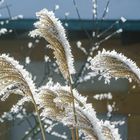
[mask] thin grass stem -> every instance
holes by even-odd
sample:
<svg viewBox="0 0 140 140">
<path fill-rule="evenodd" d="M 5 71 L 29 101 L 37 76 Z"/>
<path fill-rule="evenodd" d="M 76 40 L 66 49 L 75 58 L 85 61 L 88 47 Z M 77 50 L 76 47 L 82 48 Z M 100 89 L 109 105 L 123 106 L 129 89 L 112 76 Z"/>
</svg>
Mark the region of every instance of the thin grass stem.
<svg viewBox="0 0 140 140">
<path fill-rule="evenodd" d="M 34 104 L 36 114 L 37 112 L 37 117 L 40 129 L 42 137 L 43 140 L 46 140 L 45 131 L 43 126 L 41 120 L 39 113 L 39 111 L 37 107 L 37 105 L 33 96 L 32 92 L 30 90 L 30 95 L 32 99 L 33 104 Z M 24 94 L 24 91 L 23 92 Z"/>
<path fill-rule="evenodd" d="M 72 78 L 70 74 L 69 75 L 69 82 L 70 90 L 72 95 L 73 101 L 72 100 L 73 108 L 74 117 L 75 125 L 75 132 L 76 140 L 79 140 L 79 132 L 77 126 L 78 122 L 77 117 L 75 104 L 73 91 L 72 84 Z"/>
<path fill-rule="evenodd" d="M 33 105 L 34 103 L 35 111 L 36 111 L 39 124 L 41 132 L 42 138 L 43 140 L 47 140 L 46 139 L 45 131 L 40 118 L 39 111 L 38 109 L 35 101 L 33 96 L 32 94 Z"/>
<path fill-rule="evenodd" d="M 75 140 L 75 133 L 73 128 L 71 128 L 71 134 L 72 140 Z"/>
</svg>

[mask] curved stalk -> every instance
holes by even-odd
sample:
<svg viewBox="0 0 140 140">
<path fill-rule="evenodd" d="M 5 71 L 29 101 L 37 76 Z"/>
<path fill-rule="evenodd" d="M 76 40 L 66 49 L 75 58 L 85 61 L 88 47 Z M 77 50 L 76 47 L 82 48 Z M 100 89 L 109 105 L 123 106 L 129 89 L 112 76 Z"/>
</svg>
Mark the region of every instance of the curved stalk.
<svg viewBox="0 0 140 140">
<path fill-rule="evenodd" d="M 43 140 L 46 140 L 45 131 L 43 126 L 41 122 L 41 117 L 40 119 L 39 111 L 36 104 L 35 100 L 31 91 L 30 92 L 29 96 L 30 95 L 31 96 L 33 104 L 34 104 L 35 110 L 37 114 L 38 121 L 41 133 L 42 137 Z M 24 91 L 22 92 L 26 95 Z M 30 88 L 29 87 L 29 89 L 30 89 Z"/>
<path fill-rule="evenodd" d="M 75 137 L 74 130 L 75 129 L 71 128 L 71 134 L 72 140 L 75 140 Z"/>
<path fill-rule="evenodd" d="M 32 94 L 31 94 L 33 102 L 35 108 L 35 112 L 36 111 L 39 124 L 42 136 L 42 139 L 45 140 L 46 140 L 45 131 L 41 122 L 41 121 L 38 108 L 37 107 L 36 103 Z"/>
<path fill-rule="evenodd" d="M 70 90 L 72 95 L 73 101 L 72 99 L 73 110 L 75 123 L 76 127 L 75 128 L 76 132 L 75 130 L 76 137 L 76 140 L 79 140 L 79 132 L 77 127 L 77 123 L 78 123 L 76 111 L 75 104 L 73 91 L 72 86 L 72 78 L 70 74 L 69 75 L 69 82 Z M 74 129 L 73 130 L 74 132 Z"/>
</svg>

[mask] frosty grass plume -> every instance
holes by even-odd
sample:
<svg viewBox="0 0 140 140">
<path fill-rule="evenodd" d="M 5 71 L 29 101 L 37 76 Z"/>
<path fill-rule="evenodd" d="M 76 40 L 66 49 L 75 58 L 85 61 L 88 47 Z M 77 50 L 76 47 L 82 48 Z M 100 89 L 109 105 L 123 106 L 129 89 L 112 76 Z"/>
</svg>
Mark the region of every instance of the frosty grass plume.
<svg viewBox="0 0 140 140">
<path fill-rule="evenodd" d="M 4 82 L 0 84 L 1 88 L 0 96 L 1 96 L 6 93 L 3 91 L 10 90 L 10 87 L 14 87 L 15 85 L 15 87 L 20 86 L 17 89 L 22 91 L 18 92 L 19 93 L 24 91 L 25 89 L 26 93 L 27 91 L 30 92 L 32 91 L 33 94 L 36 93 L 36 89 L 35 85 L 30 77 L 30 75 L 23 67 L 23 66 L 18 63 L 19 62 L 15 60 L 7 55 L 3 54 L 0 56 L 0 60 L 1 64 L 0 62 L 1 67 L 0 70 L 1 71 L 5 70 L 7 75 L 3 77 L 3 81 L 7 82 L 9 82 L 10 83 L 9 84 L 7 83 L 5 86 Z M 11 73 L 11 72 L 16 75 L 10 75 Z M 13 77 L 13 80 L 11 77 L 14 76 L 16 77 Z M 20 85 L 20 84 L 21 81 L 21 84 L 24 84 L 22 85 Z M 6 76 L 10 76 L 9 77 L 6 77 Z M 8 80 L 8 78 L 9 78 L 9 81 Z M 23 87 L 24 89 L 22 89 Z M 10 82 L 11 81 L 13 82 Z"/>
<path fill-rule="evenodd" d="M 72 126 L 75 127 L 74 124 L 72 108 L 71 103 L 71 99 L 70 88 L 67 86 L 61 86 L 59 83 L 55 84 L 54 84 L 50 81 L 51 82 L 46 84 L 48 85 L 43 86 L 38 90 L 42 91 L 39 93 L 37 99 L 36 97 L 37 102 L 44 111 L 41 114 L 44 119 L 47 117 L 59 121 L 68 126 Z M 101 122 L 97 119 L 96 114 L 91 104 L 87 104 L 87 98 L 86 98 L 82 96 L 75 90 L 74 89 L 74 94 L 76 105 L 76 109 L 78 121 L 77 127 L 85 134 L 86 138 L 86 140 L 90 140 L 94 138 L 101 140 L 107 140 L 105 139 L 111 140 L 116 137 L 116 140 L 120 140 L 120 137 L 118 133 L 111 133 L 113 132 L 117 132 L 117 130 L 114 126 L 107 128 L 109 127 L 105 125 L 106 123 L 103 125 L 102 126 L 103 122 L 101 120 Z M 49 96 L 44 96 L 43 97 L 41 96 L 45 94 Z M 115 131 L 110 130 L 110 128 L 113 128 Z M 104 126 L 106 126 L 106 130 L 104 130 Z M 46 91 L 49 91 L 47 94 Z M 51 93 L 52 95 L 52 96 L 50 95 Z M 43 101 L 46 100 L 46 102 Z M 58 110 L 61 109 L 63 110 Z"/>
<path fill-rule="evenodd" d="M 91 64 L 90 68 L 94 71 L 90 74 L 95 73 L 96 75 L 100 74 L 101 76 L 100 80 L 103 77 L 105 77 L 105 82 L 108 83 L 110 82 L 111 77 L 118 78 L 126 78 L 130 80 L 132 79 L 139 83 L 140 83 L 140 70 L 134 62 L 126 57 L 120 53 L 120 54 L 113 50 L 114 51 L 106 51 L 104 48 L 102 52 L 99 51 L 97 55 L 91 60 Z"/>
<path fill-rule="evenodd" d="M 66 35 L 65 30 L 63 27 L 61 21 L 56 18 L 55 17 L 53 12 L 51 11 L 46 10 L 48 9 L 44 9 L 39 12 L 36 13 L 36 16 L 39 17 L 39 21 L 34 24 L 37 29 L 36 29 L 31 32 L 30 31 L 30 36 L 33 37 L 37 36 L 44 37 L 51 45 L 50 47 L 54 50 L 54 54 L 57 60 L 57 62 L 59 66 L 62 73 L 67 80 L 68 74 L 69 76 L 68 72 L 69 70 L 70 74 L 74 74 L 75 72 L 74 66 L 73 63 L 73 57 L 71 51 L 71 47 L 67 39 Z M 68 69 L 66 68 L 67 66 L 68 68 Z M 66 61 L 65 59 L 66 57 Z"/>
</svg>

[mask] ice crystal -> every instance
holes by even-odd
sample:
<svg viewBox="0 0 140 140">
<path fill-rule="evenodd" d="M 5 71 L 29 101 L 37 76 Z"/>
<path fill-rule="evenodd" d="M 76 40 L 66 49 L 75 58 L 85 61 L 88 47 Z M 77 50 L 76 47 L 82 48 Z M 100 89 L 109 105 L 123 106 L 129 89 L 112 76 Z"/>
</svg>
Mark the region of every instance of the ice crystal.
<svg viewBox="0 0 140 140">
<path fill-rule="evenodd" d="M 121 16 L 121 21 L 124 22 L 128 21 L 127 20 L 126 18 L 122 17 Z"/>
<path fill-rule="evenodd" d="M 28 43 L 28 48 L 32 48 L 33 47 L 33 43 L 31 42 Z"/>
<path fill-rule="evenodd" d="M 1 28 L 0 31 L 0 35 L 5 34 L 7 31 L 7 29 L 5 28 Z"/>
<path fill-rule="evenodd" d="M 106 99 L 111 100 L 112 99 L 112 95 L 109 91 L 109 93 L 105 93 L 97 94 L 93 96 L 95 98 L 93 99 L 100 100 Z"/>
<path fill-rule="evenodd" d="M 29 56 L 28 55 L 25 59 L 26 64 L 29 64 L 31 61 Z"/>
<path fill-rule="evenodd" d="M 77 46 L 83 53 L 87 54 L 87 53 L 86 49 L 82 47 L 82 43 L 79 41 L 78 40 L 76 44 Z"/>
<path fill-rule="evenodd" d="M 59 5 L 55 5 L 55 10 L 58 10 L 60 8 Z"/>
</svg>

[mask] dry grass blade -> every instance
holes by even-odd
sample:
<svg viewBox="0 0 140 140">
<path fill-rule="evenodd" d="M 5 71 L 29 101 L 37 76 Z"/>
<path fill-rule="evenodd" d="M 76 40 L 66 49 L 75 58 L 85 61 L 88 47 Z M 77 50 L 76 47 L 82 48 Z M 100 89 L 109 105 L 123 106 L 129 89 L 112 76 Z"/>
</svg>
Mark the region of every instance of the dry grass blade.
<svg viewBox="0 0 140 140">
<path fill-rule="evenodd" d="M 51 44 L 50 47 L 50 48 L 54 50 L 54 55 L 55 57 L 60 70 L 65 79 L 69 80 L 69 73 L 73 74 L 75 72 L 73 64 L 73 55 L 72 57 L 70 46 L 65 34 L 65 31 L 60 21 L 56 18 L 55 17 L 53 12 L 50 12 L 46 9 L 44 9 L 37 13 L 38 18 L 39 16 L 39 21 L 35 23 L 35 27 L 38 29 L 36 29 L 30 33 L 32 37 L 33 36 L 37 36 L 38 35 L 44 38 Z"/>
<path fill-rule="evenodd" d="M 53 103 L 54 105 L 54 102 L 56 106 L 62 109 L 65 108 L 66 108 L 70 105 L 71 105 L 73 101 L 73 97 L 70 92 L 70 87 L 68 86 L 61 86 L 61 85 L 57 83 L 56 85 L 50 85 L 48 82 L 48 85 L 44 86 L 42 86 L 39 90 L 39 98 L 40 98 L 42 99 L 38 100 L 38 105 L 39 103 L 40 107 L 43 107 L 44 105 L 48 106 L 46 105 L 51 105 Z M 81 106 L 85 106 L 83 105 L 86 104 L 86 100 L 88 99 L 80 95 L 77 91 L 77 90 L 74 89 L 73 91 L 74 93 L 74 99 L 76 103 L 77 104 Z"/>
<path fill-rule="evenodd" d="M 78 127 L 83 131 L 86 136 L 86 139 L 89 139 L 98 140 L 98 134 L 97 133 L 99 132 L 95 132 L 96 128 L 95 130 L 94 127 L 88 117 L 87 114 L 85 114 L 82 110 L 81 112 L 81 108 L 77 108 L 77 112 L 78 116 L 77 114 L 78 120 L 78 125 L 79 123 Z"/>
<path fill-rule="evenodd" d="M 23 67 L 18 64 L 18 62 L 9 57 L 5 55 L 1 55 L 0 58 L 0 88 L 1 92 L 0 94 L 1 96 L 5 96 L 6 98 L 10 95 L 7 94 L 13 93 L 14 90 L 14 93 L 18 93 L 23 95 L 26 96 L 31 96 L 31 90 L 33 90 L 34 92 L 35 88 L 34 85 L 32 81 L 29 77 L 29 75 L 23 68 Z"/>
<path fill-rule="evenodd" d="M 69 109 L 69 105 L 71 109 L 72 107 L 73 98 L 72 96 L 69 90 L 70 90 L 68 86 L 64 87 L 61 88 L 60 85 L 58 85 L 55 87 L 54 88 L 49 86 L 40 88 L 39 91 L 37 103 L 39 105 L 40 111 L 42 108 L 42 112 L 43 111 L 41 115 L 44 116 L 44 115 L 49 118 L 54 120 L 61 121 L 66 115 L 66 109 Z M 86 99 L 81 97 L 78 93 L 74 89 L 75 96 L 75 100 L 78 104 L 82 105 L 84 104 Z M 77 98 L 78 96 L 82 98 L 80 99 L 82 100 L 78 100 Z"/>
<path fill-rule="evenodd" d="M 38 105 L 39 103 L 39 108 L 43 110 L 42 111 L 41 115 L 49 118 L 56 121 L 56 120 L 59 121 L 64 117 L 64 110 L 59 108 L 54 101 L 54 100 L 57 96 L 57 94 L 53 91 L 48 89 L 44 89 L 42 90 L 41 91 L 41 92 L 39 96 Z"/>
<path fill-rule="evenodd" d="M 28 72 L 23 69 L 23 68 L 18 62 L 11 58 L 5 55 L 1 55 L 0 58 L 0 96 L 2 96 L 2 100 L 4 100 L 14 91 L 15 94 L 19 93 L 23 95 L 24 96 L 23 98 L 27 96 L 28 97 L 30 97 L 33 104 L 34 104 L 35 110 L 37 114 L 38 119 L 40 127 L 43 140 L 45 140 L 45 134 L 40 118 L 39 114 L 34 95 L 35 95 L 36 91 L 35 86 L 33 83 L 33 81 L 28 77 L 30 77 Z M 22 102 L 22 105 L 25 101 L 27 100 L 23 100 Z M 17 106 L 18 108 L 18 105 Z"/>
<path fill-rule="evenodd" d="M 71 104 L 72 104 L 72 100 L 73 100 L 71 95 L 69 91 L 68 90 L 60 89 L 51 90 L 47 88 L 41 89 L 40 93 L 39 94 L 39 98 L 38 103 L 43 112 L 40 114 L 44 117 L 47 117 L 56 121 L 59 121 L 63 123 L 63 121 L 67 122 L 66 125 L 68 125 L 70 127 L 75 127 L 74 123 L 73 112 Z M 83 122 L 89 125 L 91 123 L 87 123 L 87 120 L 83 117 L 77 112 L 78 117 L 78 121 L 80 120 L 81 125 L 78 126 L 78 127 L 82 125 L 83 123 Z"/>
<path fill-rule="evenodd" d="M 47 117 L 56 121 L 59 121 L 63 123 L 71 128 L 76 127 L 82 131 L 85 135 L 86 136 L 86 140 L 114 140 L 114 134 L 113 133 L 111 129 L 113 128 L 110 128 L 101 122 L 97 119 L 94 109 L 93 109 L 91 104 L 86 104 L 86 98 L 85 98 L 81 96 L 75 91 L 74 94 L 76 109 L 77 117 L 77 126 L 75 126 L 75 121 L 73 117 L 72 100 L 73 100 L 71 94 L 70 94 L 68 86 L 66 88 L 62 87 L 63 88 L 59 87 L 59 89 L 57 84 L 57 89 L 55 86 L 54 89 L 52 87 L 48 87 L 44 88 L 40 91 L 39 96 L 38 104 L 40 105 L 40 110 L 42 107 L 43 112 L 41 113 L 43 117 Z M 120 140 L 120 138 L 121 137 L 117 136 L 118 132 L 116 135 L 117 137 L 115 140 Z M 114 127 L 113 130 L 115 130 Z"/>
<path fill-rule="evenodd" d="M 87 112 L 87 108 L 82 108 L 78 106 L 76 106 L 76 109 L 78 121 L 78 125 L 77 127 L 84 133 L 85 137 L 86 140 L 121 140 L 120 136 L 118 132 L 118 129 L 117 129 L 107 121 L 103 122 L 98 120 L 95 115 L 94 110 L 92 108 L 88 109 L 88 111 Z M 67 117 L 65 118 L 64 119 L 68 126 L 72 126 L 75 127 L 73 122 L 74 122 L 73 118 L 72 117 L 72 113 L 71 115 L 70 108 L 67 113 Z"/>
<path fill-rule="evenodd" d="M 106 51 L 104 50 L 101 52 L 91 60 L 91 69 L 99 74 L 100 74 L 106 78 L 110 78 L 112 77 L 119 78 L 123 78 L 132 79 L 140 84 L 140 70 L 133 61 L 132 61 L 124 56 L 124 55 L 116 53 L 115 51 Z"/>
</svg>

